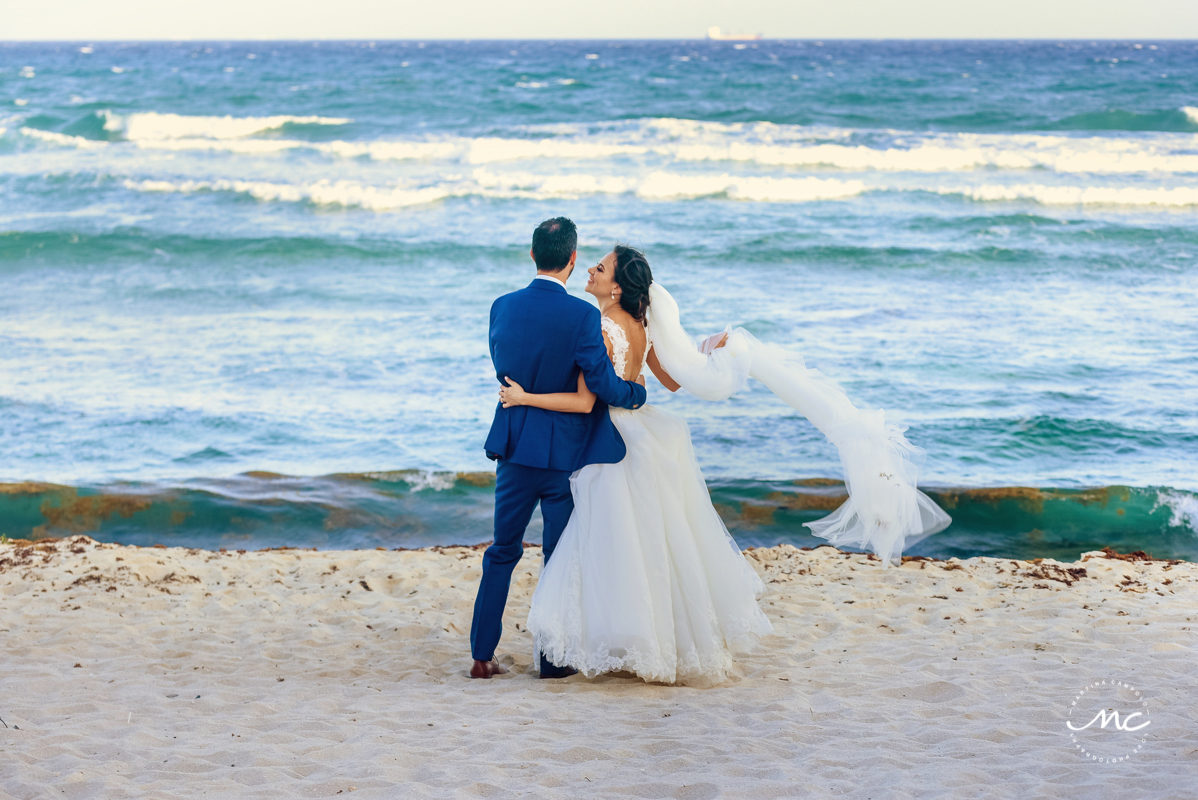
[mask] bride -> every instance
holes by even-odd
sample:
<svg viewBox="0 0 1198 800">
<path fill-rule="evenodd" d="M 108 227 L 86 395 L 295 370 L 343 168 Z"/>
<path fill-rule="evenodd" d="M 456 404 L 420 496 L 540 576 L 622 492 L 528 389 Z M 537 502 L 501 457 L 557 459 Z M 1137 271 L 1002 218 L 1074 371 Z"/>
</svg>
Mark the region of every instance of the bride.
<svg viewBox="0 0 1198 800">
<path fill-rule="evenodd" d="M 611 419 L 627 446 L 627 455 L 620 463 L 587 465 L 570 477 L 575 508 L 535 589 L 528 624 L 540 652 L 557 665 L 572 667 L 588 676 L 621 669 L 648 680 L 668 683 L 721 680 L 732 665 L 731 649 L 742 648 L 773 628 L 757 603 L 764 585 L 740 552 L 711 503 L 693 450 L 686 422 L 647 405 L 635 410 L 610 408 Z M 654 355 L 645 322 L 652 274 L 642 253 L 620 245 L 590 270 L 586 291 L 599 299 L 603 335 L 618 377 L 642 381 L 646 365 L 671 391 L 679 388 Z M 556 411 L 588 411 L 596 398 L 581 381 L 578 393 L 530 395 L 512 381 L 499 393 L 504 405 L 528 405 Z"/>
<path fill-rule="evenodd" d="M 610 416 L 628 448 L 622 462 L 587 465 L 570 476 L 575 508 L 534 593 L 528 621 L 537 649 L 552 662 L 592 676 L 609 671 L 630 671 L 650 682 L 709 684 L 725 679 L 734 655 L 773 629 L 758 603 L 765 586 L 741 553 L 711 503 L 685 421 L 647 405 L 636 410 L 610 408 Z M 635 248 L 619 245 L 590 270 L 586 291 L 598 298 L 604 339 L 617 376 L 643 383 L 646 366 L 670 392 L 682 387 L 707 400 L 725 399 L 754 376 L 806 416 L 839 448 L 851 499 L 830 516 L 808 526 L 833 543 L 873 549 L 886 563 L 900 555 L 903 546 L 948 526 L 948 517 L 914 486 L 915 468 L 910 459 L 919 453 L 880 412 L 858 411 L 835 383 L 776 346 L 762 344 L 741 328 L 709 337 L 698 350 L 680 326 L 674 298 L 654 281 L 646 257 Z M 531 394 L 510 379 L 499 395 L 505 407 L 524 405 L 556 411 L 588 413 L 596 398 L 580 379 L 577 393 Z"/>
</svg>

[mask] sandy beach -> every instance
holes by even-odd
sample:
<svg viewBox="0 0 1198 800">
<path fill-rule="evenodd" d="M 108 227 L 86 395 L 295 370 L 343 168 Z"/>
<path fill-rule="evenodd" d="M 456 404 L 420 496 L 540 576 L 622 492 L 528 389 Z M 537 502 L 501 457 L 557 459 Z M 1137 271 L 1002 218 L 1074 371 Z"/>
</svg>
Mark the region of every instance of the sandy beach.
<svg viewBox="0 0 1198 800">
<path fill-rule="evenodd" d="M 523 621 L 539 569 L 540 549 L 529 548 L 516 573 L 499 657 L 512 671 L 491 681 L 469 681 L 468 632 L 482 549 L 220 552 L 98 544 L 83 536 L 49 542 L 0 545 L 0 644 L 6 657 L 0 680 L 0 794 L 12 798 L 217 797 L 613 797 L 680 798 L 1054 796 L 1190 797 L 1198 771 L 1198 688 L 1193 677 L 1198 606 L 1198 567 L 1191 563 L 1116 559 L 1092 552 L 1073 565 L 976 558 L 958 562 L 912 560 L 887 571 L 869 556 L 783 546 L 746 552 L 770 589 L 763 603 L 777 631 L 755 652 L 739 659 L 733 680 L 711 689 L 649 685 L 628 676 L 537 681 Z M 1143 693 L 1152 717 L 1142 750 L 1124 763 L 1094 763 L 1076 752 L 1064 725 L 1070 702 L 1090 681 L 1124 680 Z"/>
</svg>

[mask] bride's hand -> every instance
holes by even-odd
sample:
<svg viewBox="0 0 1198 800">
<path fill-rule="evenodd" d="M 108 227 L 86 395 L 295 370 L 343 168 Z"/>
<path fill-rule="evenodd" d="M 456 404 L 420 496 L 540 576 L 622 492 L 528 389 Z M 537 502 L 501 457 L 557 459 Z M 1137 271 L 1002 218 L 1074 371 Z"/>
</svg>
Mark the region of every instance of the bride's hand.
<svg viewBox="0 0 1198 800">
<path fill-rule="evenodd" d="M 727 343 L 728 337 L 728 332 L 710 335 L 699 346 L 699 351 L 706 355 L 711 353 L 720 348 L 724 347 Z"/>
<path fill-rule="evenodd" d="M 520 385 L 509 377 L 505 377 L 508 386 L 502 387 L 499 391 L 499 397 L 503 408 L 508 408 L 523 405 L 527 394 Z"/>
</svg>

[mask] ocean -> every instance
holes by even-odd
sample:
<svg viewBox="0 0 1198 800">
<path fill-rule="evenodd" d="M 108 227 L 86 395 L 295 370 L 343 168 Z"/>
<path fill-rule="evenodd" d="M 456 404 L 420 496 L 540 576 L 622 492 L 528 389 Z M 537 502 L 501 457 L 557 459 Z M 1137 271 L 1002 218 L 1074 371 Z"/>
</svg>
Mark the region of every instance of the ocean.
<svg viewBox="0 0 1198 800">
<path fill-rule="evenodd" d="M 927 453 L 920 484 L 954 516 L 953 526 L 908 550 L 912 555 L 1070 558 L 1105 546 L 1195 560 L 1198 543 L 1198 42 L 753 41 L 0 43 L 0 535 L 22 538 L 85 533 L 99 540 L 211 548 L 420 546 L 488 541 L 494 477 L 482 448 L 498 389 L 485 346 L 491 300 L 530 281 L 530 232 L 541 219 L 566 214 L 579 224 L 582 267 L 623 241 L 645 248 L 656 278 L 676 296 L 692 334 L 738 325 L 795 351 L 842 384 L 858 405 L 885 409 Z M 670 394 L 650 378 L 650 402 L 687 419 L 716 504 L 740 545 L 819 544 L 801 524 L 830 512 L 843 498 L 836 453 L 820 434 L 759 384 L 722 405 Z"/>
</svg>

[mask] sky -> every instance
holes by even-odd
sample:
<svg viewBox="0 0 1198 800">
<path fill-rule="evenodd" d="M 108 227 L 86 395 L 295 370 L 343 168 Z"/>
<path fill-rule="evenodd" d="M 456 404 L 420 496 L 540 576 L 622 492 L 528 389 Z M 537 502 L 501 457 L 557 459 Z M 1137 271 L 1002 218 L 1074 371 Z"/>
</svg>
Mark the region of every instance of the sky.
<svg viewBox="0 0 1198 800">
<path fill-rule="evenodd" d="M 170 39 L 534 39 L 701 38 L 712 24 L 731 32 L 760 33 L 769 38 L 907 38 L 1198 39 L 1198 0 L 824 0 L 611 0 L 565 3 L 555 0 L 233 0 L 6 0 L 0 19 L 0 40 L 58 40 L 81 41 Z"/>
</svg>

